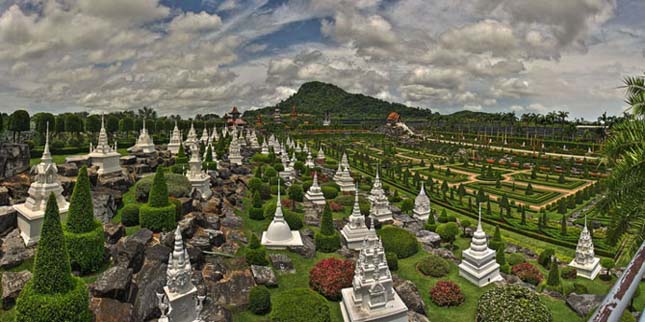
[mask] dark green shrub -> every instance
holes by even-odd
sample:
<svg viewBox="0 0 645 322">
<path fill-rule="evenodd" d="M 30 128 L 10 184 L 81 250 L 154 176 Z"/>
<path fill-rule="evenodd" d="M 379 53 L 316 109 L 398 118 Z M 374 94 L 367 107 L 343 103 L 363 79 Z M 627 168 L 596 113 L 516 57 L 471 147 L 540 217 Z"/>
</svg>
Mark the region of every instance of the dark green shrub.
<svg viewBox="0 0 645 322">
<path fill-rule="evenodd" d="M 336 230 L 333 223 L 333 219 L 331 210 L 329 204 L 326 204 L 321 217 L 320 231 L 315 234 L 315 242 L 317 250 L 322 252 L 329 253 L 333 252 L 340 248 L 341 246 L 340 234 Z"/>
<path fill-rule="evenodd" d="M 277 294 L 272 301 L 272 310 L 269 317 L 271 322 L 331 322 L 330 312 L 329 307 L 325 298 L 312 290 L 304 288 L 295 288 Z"/>
<path fill-rule="evenodd" d="M 320 188 L 326 200 L 327 199 L 333 199 L 337 197 L 338 193 L 338 189 L 332 186 L 324 186 Z"/>
<path fill-rule="evenodd" d="M 147 204 L 145 204 L 140 207 L 139 222 L 142 228 L 147 228 L 155 232 L 164 231 L 170 231 L 176 227 L 176 208 L 174 204 L 169 204 L 164 207 L 156 208 L 152 207 Z"/>
<path fill-rule="evenodd" d="M 271 295 L 269 291 L 266 287 L 262 286 L 257 286 L 252 288 L 249 294 L 249 310 L 255 314 L 259 315 L 263 315 L 271 311 Z"/>
<path fill-rule="evenodd" d="M 399 259 L 403 259 L 412 256 L 418 252 L 418 244 L 415 235 L 403 229 L 392 226 L 386 226 L 377 232 L 382 239 L 382 243 L 386 251 L 391 251 L 397 254 Z"/>
<path fill-rule="evenodd" d="M 55 321 L 78 322 L 89 322 L 93 321 L 93 315 L 89 309 L 89 292 L 83 280 L 76 277 L 71 277 L 72 288 L 65 293 L 45 294 L 38 293 L 34 288 L 34 283 L 30 280 L 21 292 L 16 302 L 16 322 L 50 322 Z"/>
<path fill-rule="evenodd" d="M 499 248 L 505 249 L 505 244 L 503 241 L 499 227 L 497 225 L 493 236 L 489 242 L 489 246 L 491 249 L 496 250 Z"/>
<path fill-rule="evenodd" d="M 573 282 L 575 283 L 572 283 L 573 290 L 572 291 L 578 294 L 588 294 L 589 292 L 586 286 L 582 284 Z"/>
<path fill-rule="evenodd" d="M 169 173 L 164 174 L 167 185 L 169 196 L 176 198 L 188 197 L 191 190 L 191 185 L 187 178 L 183 174 Z M 154 176 L 146 176 L 135 183 L 135 192 L 136 200 L 140 202 L 144 202 L 148 201 L 148 197 Z"/>
<path fill-rule="evenodd" d="M 273 218 L 274 214 L 275 214 L 276 208 L 277 206 L 275 202 L 269 202 L 264 205 L 264 217 L 267 218 Z"/>
<path fill-rule="evenodd" d="M 422 273 L 427 276 L 438 277 L 442 277 L 448 274 L 450 267 L 448 262 L 444 259 L 439 256 L 431 254 L 417 263 L 417 269 Z"/>
<path fill-rule="evenodd" d="M 553 319 L 551 312 L 536 293 L 525 288 L 513 286 L 507 287 L 495 287 L 488 290 L 480 297 L 478 304 L 476 316 L 476 322 L 496 322 L 500 321 L 509 322 L 551 322 Z"/>
<path fill-rule="evenodd" d="M 303 219 L 301 215 L 295 212 L 289 211 L 285 211 L 284 214 L 285 221 L 287 222 L 291 230 L 298 230 L 302 228 L 303 226 Z"/>
<path fill-rule="evenodd" d="M 513 266 L 522 263 L 526 262 L 526 260 L 524 256 L 522 254 L 518 253 L 511 253 L 513 254 L 509 254 L 507 259 L 510 266 Z"/>
<path fill-rule="evenodd" d="M 398 270 L 398 257 L 396 253 L 392 252 L 386 252 L 386 260 L 390 271 L 394 271 Z"/>
<path fill-rule="evenodd" d="M 560 279 L 559 269 L 558 265 L 556 261 L 551 261 L 549 273 L 547 277 L 547 285 L 552 286 L 558 286 L 561 284 Z"/>
<path fill-rule="evenodd" d="M 182 212 L 183 208 L 181 201 L 178 199 L 173 197 L 169 197 L 169 201 L 175 206 L 175 220 L 178 221 L 180 220 L 183 214 Z"/>
<path fill-rule="evenodd" d="M 96 226 L 93 210 L 94 209 L 93 205 L 89 179 L 86 166 L 83 166 L 79 171 L 76 183 L 73 190 L 70 202 L 66 224 L 67 229 L 71 232 L 78 233 L 92 231 Z"/>
<path fill-rule="evenodd" d="M 184 145 L 182 144 L 181 143 L 177 154 L 175 160 L 175 164 L 180 165 L 184 165 L 188 163 L 188 158 L 186 154 L 185 153 Z"/>
<path fill-rule="evenodd" d="M 538 263 L 544 267 L 545 268 L 550 268 L 550 264 L 552 260 L 552 256 L 556 255 L 555 254 L 555 250 L 550 248 L 546 249 L 539 254 L 538 259 Z"/>
<path fill-rule="evenodd" d="M 261 245 L 258 237 L 252 232 L 249 244 L 245 252 L 245 256 L 247 264 L 251 265 L 268 266 L 269 262 L 266 255 L 266 251 L 265 247 Z"/>
<path fill-rule="evenodd" d="M 83 274 L 94 272 L 99 270 L 104 260 L 104 246 L 105 238 L 102 224 L 97 223 L 93 231 L 82 233 L 75 233 L 69 232 L 66 228 L 64 233 L 70 258 L 71 267 L 72 266 Z"/>
<path fill-rule="evenodd" d="M 124 207 L 121 211 L 121 223 L 127 227 L 139 225 L 139 210 L 140 206 L 137 204 L 128 204 L 124 206 Z"/>
<path fill-rule="evenodd" d="M 250 208 L 249 211 L 249 217 L 254 220 L 263 220 L 265 219 L 264 214 L 264 209 L 262 208 Z"/>
</svg>

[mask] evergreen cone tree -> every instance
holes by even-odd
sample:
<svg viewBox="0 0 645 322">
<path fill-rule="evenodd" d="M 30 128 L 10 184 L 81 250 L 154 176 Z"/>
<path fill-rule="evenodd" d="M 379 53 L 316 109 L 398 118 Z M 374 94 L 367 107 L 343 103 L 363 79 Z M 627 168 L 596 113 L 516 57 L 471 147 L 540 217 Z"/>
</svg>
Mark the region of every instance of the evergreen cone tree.
<svg viewBox="0 0 645 322">
<path fill-rule="evenodd" d="M 87 167 L 83 166 L 80 170 L 72 193 L 66 225 L 68 231 L 75 233 L 83 233 L 91 231 L 96 228 L 96 224 L 93 211 L 93 205 L 90 187 L 90 183 L 87 171 Z"/>
<path fill-rule="evenodd" d="M 340 235 L 336 231 L 333 224 L 333 219 L 331 210 L 328 204 L 326 204 L 322 216 L 321 220 L 320 231 L 315 234 L 315 242 L 317 250 L 322 251 L 320 252 L 330 253 L 335 251 L 341 247 L 340 242 Z"/>
<path fill-rule="evenodd" d="M 211 162 L 213 161 L 212 154 L 212 150 L 211 145 L 208 145 L 207 150 L 206 148 L 206 153 L 205 162 Z"/>
<path fill-rule="evenodd" d="M 175 164 L 186 164 L 188 161 L 188 159 L 185 152 L 183 143 L 182 145 L 181 143 L 180 146 L 175 160 L 176 160 Z"/>
<path fill-rule="evenodd" d="M 331 210 L 329 204 L 326 203 L 321 219 L 320 233 L 327 236 L 332 235 L 336 232 L 335 231 L 333 224 L 333 219 Z"/>
<path fill-rule="evenodd" d="M 567 233 L 567 228 L 566 215 L 563 215 L 561 219 L 561 233 L 562 235 L 566 235 Z"/>
<path fill-rule="evenodd" d="M 58 207 L 54 194 L 52 193 L 47 202 L 41 234 L 41 238 L 38 244 L 34 262 L 32 283 L 34 291 L 41 294 L 45 294 L 64 293 L 73 288 L 73 282 L 71 274 L 71 267 L 62 229 Z"/>
<path fill-rule="evenodd" d="M 149 195 L 148 202 L 151 207 L 159 208 L 160 207 L 166 207 L 169 203 L 168 194 L 168 190 L 164 174 L 163 167 L 159 166 L 156 171 L 150 190 Z"/>
<path fill-rule="evenodd" d="M 560 285 L 560 281 L 559 268 L 557 262 L 557 260 L 552 260 L 549 272 L 547 279 L 547 285 L 552 286 L 558 286 Z"/>
</svg>

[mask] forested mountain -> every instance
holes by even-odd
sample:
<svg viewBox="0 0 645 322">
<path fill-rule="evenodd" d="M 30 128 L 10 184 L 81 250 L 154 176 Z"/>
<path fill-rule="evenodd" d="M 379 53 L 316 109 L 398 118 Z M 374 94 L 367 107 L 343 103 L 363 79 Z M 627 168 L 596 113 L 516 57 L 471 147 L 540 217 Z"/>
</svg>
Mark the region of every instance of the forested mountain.
<svg viewBox="0 0 645 322">
<path fill-rule="evenodd" d="M 361 94 L 357 94 L 349 93 L 342 89 L 332 84 L 315 81 L 302 84 L 297 93 L 294 94 L 285 100 L 277 104 L 282 113 L 290 113 L 294 105 L 298 114 L 324 115 L 328 111 L 333 117 L 352 118 L 385 118 L 390 112 L 394 111 L 400 114 L 406 119 L 415 118 L 427 118 L 432 114 L 429 109 L 425 109 L 410 107 L 402 104 L 389 102 Z M 276 106 L 270 106 L 258 110 L 245 112 L 245 117 L 253 116 L 259 113 L 266 115 L 273 113 Z"/>
</svg>

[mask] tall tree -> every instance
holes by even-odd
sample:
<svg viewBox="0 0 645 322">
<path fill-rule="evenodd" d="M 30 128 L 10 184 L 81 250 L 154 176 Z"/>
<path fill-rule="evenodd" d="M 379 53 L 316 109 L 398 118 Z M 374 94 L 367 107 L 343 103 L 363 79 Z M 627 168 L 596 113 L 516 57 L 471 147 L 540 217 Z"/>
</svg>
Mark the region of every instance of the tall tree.
<svg viewBox="0 0 645 322">
<path fill-rule="evenodd" d="M 16 142 L 16 133 L 20 137 L 21 132 L 29 131 L 30 127 L 30 117 L 29 113 L 25 110 L 16 110 L 10 115 L 9 120 L 9 124 L 8 129 L 13 132 L 13 141 Z"/>
</svg>

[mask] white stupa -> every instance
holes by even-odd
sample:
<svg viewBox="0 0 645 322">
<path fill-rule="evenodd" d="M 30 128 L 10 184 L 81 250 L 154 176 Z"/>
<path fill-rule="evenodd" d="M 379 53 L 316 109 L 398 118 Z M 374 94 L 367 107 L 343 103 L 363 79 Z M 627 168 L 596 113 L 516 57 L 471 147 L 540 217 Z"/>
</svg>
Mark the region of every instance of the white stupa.
<svg viewBox="0 0 645 322">
<path fill-rule="evenodd" d="M 203 199 L 208 199 L 212 194 L 210 187 L 210 176 L 206 172 L 202 170 L 202 163 L 200 159 L 198 151 L 194 151 L 196 152 L 191 152 L 191 157 L 189 161 L 189 169 L 186 174 L 186 176 L 191 184 L 192 187 L 200 192 Z"/>
<path fill-rule="evenodd" d="M 355 191 L 355 187 L 353 178 L 352 178 L 348 168 L 344 167 L 341 171 L 336 173 L 334 177 L 334 180 L 336 184 L 340 187 L 340 191 L 346 193 L 354 192 Z M 341 166 L 339 163 L 339 167 Z"/>
<path fill-rule="evenodd" d="M 575 268 L 577 272 L 577 276 L 583 277 L 592 280 L 597 276 L 600 271 L 599 258 L 595 256 L 593 243 L 591 235 L 588 230 L 586 216 L 585 217 L 585 223 L 576 248 L 576 256 L 568 266 Z"/>
<path fill-rule="evenodd" d="M 200 141 L 204 144 L 208 144 L 210 137 L 208 131 L 206 127 L 204 127 L 203 130 L 202 134 L 200 138 Z"/>
<path fill-rule="evenodd" d="M 325 160 L 325 155 L 323 150 L 322 147 L 320 147 L 317 153 L 316 160 L 319 162 L 324 162 Z"/>
<path fill-rule="evenodd" d="M 35 173 L 35 180 L 30 186 L 28 192 L 29 196 L 24 203 L 14 205 L 13 207 L 18 213 L 17 222 L 21 237 L 27 246 L 32 245 L 39 241 L 47 201 L 51 193 L 55 195 L 60 214 L 67 213 L 69 204 L 62 195 L 63 189 L 58 179 L 57 167 L 52 159 L 49 148 L 49 125 L 47 122 L 46 140 L 42 157 L 40 163 L 32 168 L 32 173 Z"/>
<path fill-rule="evenodd" d="M 408 322 L 408 308 L 393 288 L 393 280 L 386 261 L 385 252 L 380 239 L 374 234 L 364 239 L 356 265 L 351 288 L 342 289 L 341 311 L 345 322 Z"/>
<path fill-rule="evenodd" d="M 231 164 L 242 165 L 242 161 L 243 159 L 241 155 L 241 149 L 237 135 L 232 135 L 232 139 L 229 146 L 229 150 L 228 157 L 229 161 Z"/>
<path fill-rule="evenodd" d="M 294 167 L 293 167 L 295 162 L 293 162 L 289 158 L 286 151 L 282 153 L 281 154 L 281 160 L 284 170 L 279 172 L 279 176 L 288 184 L 290 182 L 294 179 L 296 175 Z"/>
<path fill-rule="evenodd" d="M 250 130 L 249 140 L 250 144 L 250 147 L 253 149 L 260 149 L 260 145 L 259 145 L 257 136 L 254 130 Z"/>
<path fill-rule="evenodd" d="M 184 143 L 186 148 L 187 147 L 193 151 L 195 150 L 199 150 L 197 134 L 196 133 L 193 122 L 191 122 L 191 126 L 187 136 L 187 138 Z"/>
<path fill-rule="evenodd" d="M 175 120 L 175 124 L 167 149 L 174 155 L 178 153 L 182 140 L 182 136 L 181 132 L 178 128 L 177 123 Z"/>
<path fill-rule="evenodd" d="M 109 146 L 108 139 L 104 123 L 104 118 L 102 115 L 101 124 L 101 129 L 100 131 L 97 145 L 92 149 L 88 156 L 91 160 L 92 165 L 99 167 L 98 174 L 101 175 L 119 172 L 123 172 L 120 166 L 120 159 L 121 155 L 116 151 L 116 141 L 114 147 Z"/>
<path fill-rule="evenodd" d="M 380 222 L 385 222 L 393 220 L 391 208 L 389 202 L 382 187 L 382 182 L 381 184 L 378 168 L 377 169 L 373 185 L 368 198 L 370 202 L 370 216 Z"/>
<path fill-rule="evenodd" d="M 422 181 L 422 186 L 420 191 L 415 200 L 415 205 L 413 210 L 413 214 L 414 218 L 422 221 L 426 221 L 431 213 L 430 200 L 425 191 L 424 184 Z"/>
<path fill-rule="evenodd" d="M 270 154 L 269 153 L 269 148 L 266 142 L 267 141 L 264 141 L 261 146 L 261 154 L 266 155 Z"/>
<path fill-rule="evenodd" d="M 176 322 L 192 322 L 197 321 L 199 311 L 195 310 L 195 306 L 197 289 L 192 282 L 192 269 L 188 253 L 184 247 L 180 227 L 177 226 L 174 237 L 175 239 L 173 251 L 169 255 L 168 264 L 166 274 L 166 285 L 163 289 L 171 309 L 168 315 L 169 321 Z"/>
<path fill-rule="evenodd" d="M 316 205 L 323 206 L 325 206 L 326 202 L 325 198 L 322 192 L 321 188 L 318 183 L 318 180 L 317 173 L 314 173 L 313 182 L 312 184 L 304 196 L 305 200 L 307 200 L 312 203 Z"/>
<path fill-rule="evenodd" d="M 376 234 L 372 226 L 369 230 L 365 222 L 365 218 L 360 210 L 358 194 L 358 187 L 356 187 L 355 200 L 352 212 L 349 218 L 349 222 L 345 225 L 341 231 L 341 234 L 345 240 L 349 249 L 356 250 L 360 250 L 363 245 L 363 241 L 367 238 L 373 238 Z"/>
<path fill-rule="evenodd" d="M 146 121 L 144 118 L 143 122 L 143 126 L 141 130 L 138 138 L 135 145 L 127 149 L 130 152 L 136 152 L 140 151 L 144 153 L 150 153 L 155 152 L 155 146 L 152 137 L 148 133 L 146 126 Z"/>
<path fill-rule="evenodd" d="M 343 152 L 343 154 L 341 158 L 341 166 L 344 168 L 350 168 L 349 161 L 348 163 L 348 158 L 345 152 Z"/>
<path fill-rule="evenodd" d="M 303 242 L 299 231 L 296 230 L 292 231 L 284 218 L 282 210 L 280 192 L 280 183 L 278 180 L 278 196 L 275 214 L 272 221 L 266 231 L 262 235 L 261 244 L 267 247 L 267 249 L 284 249 L 290 246 L 303 246 Z"/>
<path fill-rule="evenodd" d="M 459 266 L 459 274 L 466 279 L 477 286 L 482 287 L 494 282 L 503 280 L 499 272 L 499 265 L 496 261 L 496 252 L 488 247 L 486 234 L 483 230 L 481 223 L 481 203 L 479 206 L 479 216 L 477 228 L 473 235 L 471 242 L 470 247 L 462 252 L 463 259 Z"/>
<path fill-rule="evenodd" d="M 306 160 L 304 165 L 310 169 L 315 167 L 314 161 L 313 161 L 312 157 L 311 152 L 307 152 L 307 155 Z"/>
</svg>

